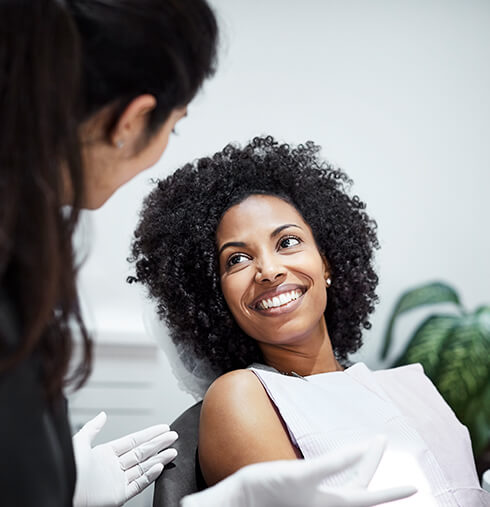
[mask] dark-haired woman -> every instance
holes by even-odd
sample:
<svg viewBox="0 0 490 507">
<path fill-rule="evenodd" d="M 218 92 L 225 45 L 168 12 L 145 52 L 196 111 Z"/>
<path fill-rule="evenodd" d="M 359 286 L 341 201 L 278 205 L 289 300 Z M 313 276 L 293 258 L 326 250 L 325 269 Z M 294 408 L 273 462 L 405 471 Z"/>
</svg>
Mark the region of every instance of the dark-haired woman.
<svg viewBox="0 0 490 507">
<path fill-rule="evenodd" d="M 157 185 L 147 199 L 133 246 L 137 278 L 147 286 L 173 336 L 192 363 L 203 359 L 221 375 L 208 390 L 201 411 L 199 458 L 205 480 L 211 486 L 250 463 L 274 460 L 311 459 L 380 434 L 388 435 L 388 448 L 372 481 L 373 487 L 395 486 L 408 481 L 419 489 L 415 496 L 400 501 L 400 505 L 449 506 L 488 506 L 489 495 L 479 488 L 468 434 L 418 365 L 372 373 L 363 363 L 348 366 L 348 354 L 357 350 L 362 342 L 362 329 L 370 328 L 369 317 L 374 308 L 378 278 L 373 267 L 373 252 L 378 246 L 375 224 L 365 212 L 365 204 L 348 193 L 348 177 L 318 158 L 319 148 L 311 143 L 295 147 L 280 144 L 268 137 L 255 139 L 243 148 L 228 146 L 221 152 L 187 165 Z M 325 479 L 323 486 L 330 488 L 352 481 L 348 473 Z"/>
<path fill-rule="evenodd" d="M 118 187 L 157 162 L 165 148 L 174 125 L 186 114 L 186 108 L 205 78 L 213 73 L 217 35 L 216 17 L 204 0 L 1 0 L 0 5 L 0 197 L 0 504 L 11 507 L 55 507 L 72 505 L 76 476 L 72 444 L 62 391 L 75 335 L 80 339 L 84 355 L 70 382 L 79 387 L 89 375 L 91 364 L 91 342 L 84 327 L 77 302 L 75 258 L 71 239 L 81 208 L 99 208 Z M 144 456 L 115 444 L 99 450 L 110 458 L 124 480 L 130 481 L 133 494 L 151 482 L 163 467 L 164 461 L 157 456 L 145 470 Z M 89 442 L 104 421 L 99 417 L 78 441 L 84 458 L 93 459 Z M 102 505 L 101 499 L 91 493 L 80 495 L 78 505 Z M 121 495 L 109 496 L 106 505 L 121 505 L 127 498 L 124 483 Z M 126 451 L 130 451 L 122 472 L 120 457 Z M 152 455 L 166 446 L 161 440 L 158 448 L 151 447 Z M 161 438 L 163 429 L 147 438 Z"/>
</svg>

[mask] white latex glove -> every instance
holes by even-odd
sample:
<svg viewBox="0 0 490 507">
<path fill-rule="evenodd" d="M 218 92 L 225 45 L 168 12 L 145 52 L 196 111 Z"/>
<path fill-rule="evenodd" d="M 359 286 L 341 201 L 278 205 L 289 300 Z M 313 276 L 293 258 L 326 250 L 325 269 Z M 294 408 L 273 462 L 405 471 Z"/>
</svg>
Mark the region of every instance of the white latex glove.
<svg viewBox="0 0 490 507">
<path fill-rule="evenodd" d="M 367 486 L 376 470 L 385 448 L 386 442 L 385 437 L 377 437 L 367 446 L 359 446 L 335 452 L 310 460 L 287 460 L 255 464 L 246 467 L 212 487 L 184 498 L 181 503 L 181 507 L 323 507 L 367 507 L 407 497 L 415 493 L 417 488 L 405 486 L 375 491 L 367 491 Z M 347 484 L 336 487 L 318 487 L 322 480 L 351 466 L 357 462 L 355 478 Z"/>
<path fill-rule="evenodd" d="M 110 442 L 92 447 L 93 440 L 105 423 L 108 417 L 102 412 L 85 424 L 73 437 L 73 442 L 77 473 L 77 479 L 73 503 L 74 507 L 113 507 L 120 506 L 151 484 L 161 473 L 165 465 L 176 457 L 177 452 L 174 448 L 167 449 L 178 437 L 177 433 L 169 430 L 169 426 L 164 424 L 153 426 Z"/>
</svg>

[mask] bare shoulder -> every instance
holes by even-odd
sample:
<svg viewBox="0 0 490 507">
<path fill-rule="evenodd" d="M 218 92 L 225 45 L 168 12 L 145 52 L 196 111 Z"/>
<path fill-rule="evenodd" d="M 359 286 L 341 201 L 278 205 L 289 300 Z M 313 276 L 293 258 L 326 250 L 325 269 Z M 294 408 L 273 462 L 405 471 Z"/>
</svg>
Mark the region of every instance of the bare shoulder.
<svg viewBox="0 0 490 507">
<path fill-rule="evenodd" d="M 251 370 L 237 370 L 219 377 L 210 387 L 205 396 L 201 412 L 199 435 L 199 458 L 203 475 L 208 485 L 214 484 L 248 464 L 279 459 L 294 459 L 298 456 L 281 419 L 261 383 Z"/>
<path fill-rule="evenodd" d="M 211 415 L 216 415 L 216 411 L 225 410 L 228 414 L 233 413 L 237 410 L 241 412 L 244 408 L 242 401 L 243 399 L 255 403 L 262 403 L 268 399 L 267 395 L 259 380 L 253 372 L 249 370 L 242 369 L 227 373 L 215 380 L 206 393 L 203 404 L 203 411 L 209 411 Z"/>
</svg>

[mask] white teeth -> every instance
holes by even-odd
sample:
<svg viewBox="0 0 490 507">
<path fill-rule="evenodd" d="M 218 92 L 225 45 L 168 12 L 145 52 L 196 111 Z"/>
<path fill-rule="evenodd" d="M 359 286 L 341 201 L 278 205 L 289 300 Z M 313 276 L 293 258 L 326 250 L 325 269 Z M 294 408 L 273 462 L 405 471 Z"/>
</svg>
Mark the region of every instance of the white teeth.
<svg viewBox="0 0 490 507">
<path fill-rule="evenodd" d="M 278 296 L 274 296 L 272 299 L 265 299 L 260 302 L 257 306 L 261 309 L 276 308 L 284 305 L 290 302 L 299 298 L 302 294 L 301 290 L 297 289 L 286 293 L 279 294 Z"/>
</svg>

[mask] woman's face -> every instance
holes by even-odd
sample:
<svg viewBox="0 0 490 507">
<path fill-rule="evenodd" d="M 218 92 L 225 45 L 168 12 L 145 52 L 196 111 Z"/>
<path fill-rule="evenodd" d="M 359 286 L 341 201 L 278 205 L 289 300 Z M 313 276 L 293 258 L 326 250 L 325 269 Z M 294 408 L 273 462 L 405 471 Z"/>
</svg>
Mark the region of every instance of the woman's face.
<svg viewBox="0 0 490 507">
<path fill-rule="evenodd" d="M 327 301 L 325 280 L 330 275 L 328 264 L 319 252 L 310 227 L 295 208 L 278 197 L 262 195 L 252 195 L 240 203 L 230 208 L 224 215 L 217 229 L 217 240 L 222 291 L 229 308 L 240 328 L 249 336 L 260 342 L 270 344 L 290 344 L 297 343 L 324 329 L 324 312 Z"/>
<path fill-rule="evenodd" d="M 184 107 L 172 111 L 168 118 L 158 131 L 147 140 L 145 136 L 146 118 L 147 111 L 143 109 L 141 115 L 137 109 L 126 122 L 122 121 L 113 144 L 105 142 L 103 135 L 99 133 L 94 135 L 104 139 L 100 142 L 85 144 L 82 152 L 85 184 L 85 200 L 83 207 L 89 209 L 96 209 L 103 205 L 112 195 L 119 188 L 140 173 L 157 163 L 167 146 L 172 131 L 179 120 L 186 116 L 186 108 Z M 66 202 L 70 202 L 69 196 Z"/>
</svg>

